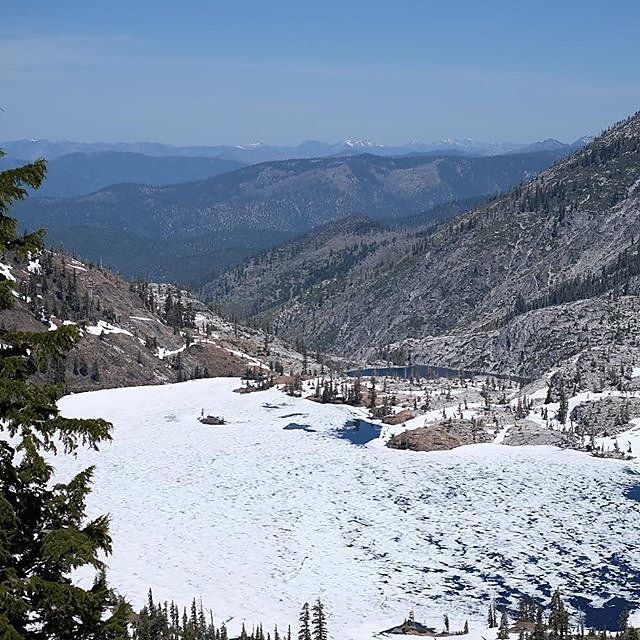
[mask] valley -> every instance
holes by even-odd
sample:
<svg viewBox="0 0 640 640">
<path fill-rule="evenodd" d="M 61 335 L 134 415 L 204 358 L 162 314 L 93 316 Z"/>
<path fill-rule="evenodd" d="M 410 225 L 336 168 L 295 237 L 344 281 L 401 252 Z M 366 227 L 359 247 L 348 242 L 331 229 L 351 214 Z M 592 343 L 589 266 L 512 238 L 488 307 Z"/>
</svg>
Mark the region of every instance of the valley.
<svg viewBox="0 0 640 640">
<path fill-rule="evenodd" d="M 10 640 L 368 640 L 409 635 L 496 640 L 637 640 L 640 621 L 640 559 L 637 552 L 640 492 L 640 111 L 592 136 L 566 145 L 551 137 L 529 144 L 447 138 L 435 143 L 379 144 L 364 138 L 294 144 L 180 144 L 136 142 L 75 142 L 33 138 L 7 143 L 0 162 L 0 638 Z M 243 126 L 250 127 L 266 104 L 254 100 Z M 226 127 L 207 100 L 208 126 Z"/>
<path fill-rule="evenodd" d="M 206 285 L 203 293 L 248 318 L 277 326 L 281 335 L 302 339 L 314 348 L 344 353 L 370 360 L 399 351 L 415 354 L 415 362 L 474 370 L 486 370 L 531 377 L 586 347 L 617 342 L 634 345 L 637 298 L 638 185 L 640 180 L 640 115 L 635 115 L 609 129 L 580 151 L 509 192 L 434 228 L 401 230 L 379 229 L 369 221 L 350 221 L 324 229 L 249 260 Z"/>
<path fill-rule="evenodd" d="M 27 204 L 17 206 L 16 210 L 24 229 L 47 228 L 50 243 L 111 267 L 125 276 L 200 285 L 262 250 L 269 249 L 323 224 L 356 214 L 365 214 L 378 221 L 398 221 L 455 201 L 487 197 L 506 190 L 546 168 L 566 154 L 566 149 L 489 157 L 437 156 L 382 157 L 370 154 L 329 158 L 293 159 L 256 164 L 194 182 L 157 186 L 145 184 L 114 184 L 90 194 L 65 198 L 31 198 Z M 424 223 L 432 223 L 433 219 L 426 215 Z"/>
</svg>

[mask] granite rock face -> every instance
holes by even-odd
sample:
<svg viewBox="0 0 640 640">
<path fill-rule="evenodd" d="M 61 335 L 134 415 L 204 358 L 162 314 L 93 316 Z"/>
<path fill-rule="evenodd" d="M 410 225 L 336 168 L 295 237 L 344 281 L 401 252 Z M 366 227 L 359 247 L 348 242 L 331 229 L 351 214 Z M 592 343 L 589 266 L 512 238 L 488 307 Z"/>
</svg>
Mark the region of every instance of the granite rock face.
<svg viewBox="0 0 640 640">
<path fill-rule="evenodd" d="M 544 428 L 533 422 L 525 420 L 522 420 L 510 427 L 502 443 L 509 446 L 542 445 L 562 446 L 565 445 L 565 439 L 561 432 L 556 431 Z"/>
<path fill-rule="evenodd" d="M 591 401 L 587 401 L 576 406 L 572 411 L 570 417 L 575 424 L 576 433 L 592 436 L 599 437 L 604 436 L 608 437 L 617 435 L 629 429 L 631 419 L 640 417 L 640 398 L 625 398 L 613 396 Z"/>
<path fill-rule="evenodd" d="M 640 296 L 625 296 L 613 299 L 607 295 L 527 312 L 513 319 L 499 329 L 484 331 L 457 331 L 447 335 L 416 339 L 408 339 L 392 345 L 390 349 L 412 354 L 413 361 L 448 367 L 511 374 L 531 378 L 535 378 L 562 363 L 563 375 L 572 379 L 576 389 L 596 391 L 606 387 L 609 381 L 616 378 L 615 370 L 623 366 L 629 389 L 640 387 L 640 380 L 632 381 L 630 375 L 634 363 L 640 364 Z M 576 371 L 570 359 L 579 357 Z"/>
<path fill-rule="evenodd" d="M 388 448 L 405 449 L 416 451 L 430 451 L 447 450 L 466 445 L 493 441 L 493 435 L 488 432 L 484 426 L 480 423 L 462 419 L 450 419 L 448 420 L 428 423 L 419 428 L 405 431 L 392 437 L 387 444 Z"/>
</svg>

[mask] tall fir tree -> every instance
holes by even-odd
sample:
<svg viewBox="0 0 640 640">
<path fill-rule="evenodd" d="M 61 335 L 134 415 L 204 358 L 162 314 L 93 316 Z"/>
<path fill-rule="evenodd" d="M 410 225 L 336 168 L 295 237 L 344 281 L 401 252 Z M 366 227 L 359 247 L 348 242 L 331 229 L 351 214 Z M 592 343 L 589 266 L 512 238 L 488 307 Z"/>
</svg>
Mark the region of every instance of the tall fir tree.
<svg viewBox="0 0 640 640">
<path fill-rule="evenodd" d="M 88 521 L 85 514 L 85 500 L 89 492 L 93 469 L 85 469 L 67 483 L 56 483 L 53 468 L 44 458 L 61 450 L 69 455 L 82 445 L 94 448 L 110 438 L 110 425 L 103 420 L 68 419 L 61 417 L 55 403 L 63 393 L 62 385 L 37 385 L 32 382 L 33 373 L 45 371 L 61 360 L 79 338 L 79 329 L 72 324 L 53 331 L 28 332 L 2 327 L 0 337 L 0 636 L 4 640 L 36 640 L 47 638 L 58 640 L 114 640 L 127 637 L 128 606 L 108 588 L 100 555 L 112 552 L 107 516 Z M 16 219 L 8 215 L 11 205 L 27 197 L 27 188 L 38 188 L 46 175 L 46 163 L 40 160 L 22 167 L 0 172 L 0 254 L 25 258 L 42 250 L 44 231 L 18 236 Z M 88 565 L 97 571 L 92 588 L 84 589 L 72 584 L 71 572 Z M 0 312 L 13 305 L 12 282 L 0 273 Z"/>
<path fill-rule="evenodd" d="M 507 614 L 504 609 L 501 613 L 497 636 L 498 640 L 508 640 L 509 636 L 509 626 Z"/>
<path fill-rule="evenodd" d="M 312 609 L 312 636 L 313 640 L 327 640 L 327 630 L 326 617 L 323 604 L 318 598 Z"/>
<path fill-rule="evenodd" d="M 536 611 L 535 618 L 535 623 L 533 631 L 530 636 L 530 640 L 546 640 L 547 636 L 543 620 L 543 614 L 542 607 L 538 606 Z"/>
<path fill-rule="evenodd" d="M 310 615 L 309 604 L 305 602 L 301 610 L 299 618 L 299 623 L 298 640 L 311 640 Z"/>
<path fill-rule="evenodd" d="M 561 596 L 559 589 L 556 589 L 551 600 L 551 609 L 549 617 L 549 628 L 550 630 L 549 637 L 555 640 L 562 639 L 568 634 L 569 618 L 566 608 Z"/>
<path fill-rule="evenodd" d="M 556 416 L 556 418 L 561 424 L 565 424 L 567 420 L 568 414 L 568 403 L 566 393 L 563 387 L 560 391 L 559 406 Z"/>
<path fill-rule="evenodd" d="M 497 625 L 497 621 L 496 614 L 495 605 L 492 600 L 489 606 L 488 611 L 487 623 L 489 628 L 495 628 Z"/>
</svg>

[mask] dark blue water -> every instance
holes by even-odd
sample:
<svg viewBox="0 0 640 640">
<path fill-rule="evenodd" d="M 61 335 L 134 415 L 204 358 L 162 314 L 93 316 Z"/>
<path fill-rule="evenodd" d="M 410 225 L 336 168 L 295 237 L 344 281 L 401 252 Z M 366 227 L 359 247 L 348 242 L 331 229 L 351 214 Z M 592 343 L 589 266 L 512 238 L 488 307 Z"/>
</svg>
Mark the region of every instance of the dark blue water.
<svg viewBox="0 0 640 640">
<path fill-rule="evenodd" d="M 630 487 L 625 493 L 625 497 L 632 500 L 639 501 L 640 503 L 640 481 L 638 483 Z"/>
<path fill-rule="evenodd" d="M 307 432 L 314 433 L 317 431 L 311 427 L 312 426 L 305 424 L 291 423 L 282 428 L 285 430 L 301 430 Z"/>
<path fill-rule="evenodd" d="M 525 384 L 531 382 L 531 379 L 515 375 L 458 369 L 425 365 L 415 365 L 404 367 L 391 367 L 369 368 L 353 370 L 347 372 L 347 376 L 354 377 L 360 376 L 367 377 L 394 377 L 406 379 L 413 378 L 470 378 L 478 376 L 487 376 L 499 379 Z"/>
<path fill-rule="evenodd" d="M 347 421 L 344 426 L 334 431 L 337 437 L 347 440 L 355 445 L 364 445 L 373 440 L 379 437 L 381 430 L 381 426 L 376 424 L 371 423 L 361 419 L 357 419 Z"/>
<path fill-rule="evenodd" d="M 583 611 L 586 617 L 585 626 L 587 629 L 592 628 L 599 630 L 606 629 L 612 631 L 620 630 L 619 625 L 620 615 L 624 609 L 632 611 L 638 607 L 638 602 L 629 602 L 623 599 L 615 597 L 606 602 L 603 607 L 597 608 L 590 605 L 589 601 L 583 598 L 576 597 L 569 600 L 571 605 Z"/>
</svg>

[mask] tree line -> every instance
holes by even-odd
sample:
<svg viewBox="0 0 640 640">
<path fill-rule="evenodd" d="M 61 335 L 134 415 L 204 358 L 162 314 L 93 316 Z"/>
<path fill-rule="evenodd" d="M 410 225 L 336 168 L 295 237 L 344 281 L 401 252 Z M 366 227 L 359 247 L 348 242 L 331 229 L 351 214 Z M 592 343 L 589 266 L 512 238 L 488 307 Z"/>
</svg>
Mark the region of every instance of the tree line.
<svg viewBox="0 0 640 640">
<path fill-rule="evenodd" d="M 145 606 L 136 614 L 131 617 L 132 627 L 132 640 L 228 640 L 229 636 L 224 620 L 216 625 L 212 611 L 204 609 L 202 601 L 197 602 L 193 599 L 189 608 L 183 607 L 182 612 L 174 602 L 156 603 L 150 588 Z M 302 606 L 299 616 L 299 625 L 295 639 L 300 640 L 327 640 L 328 636 L 325 606 L 319 598 L 311 607 L 306 601 Z M 248 629 L 243 621 L 238 640 L 293 640 L 291 624 L 285 631 L 280 631 L 277 625 L 265 632 L 263 625 L 259 623 Z"/>
</svg>

